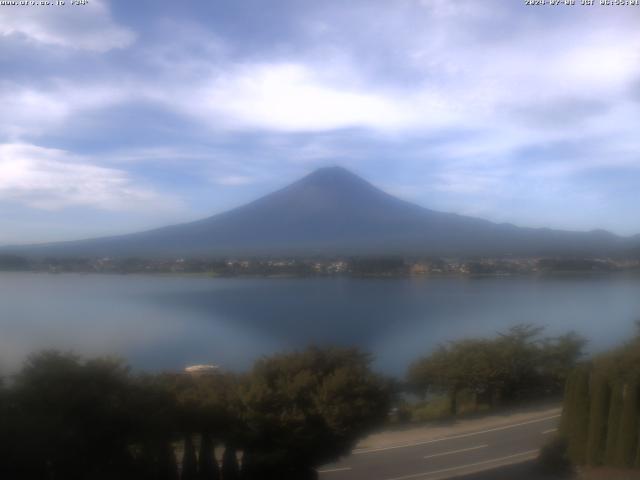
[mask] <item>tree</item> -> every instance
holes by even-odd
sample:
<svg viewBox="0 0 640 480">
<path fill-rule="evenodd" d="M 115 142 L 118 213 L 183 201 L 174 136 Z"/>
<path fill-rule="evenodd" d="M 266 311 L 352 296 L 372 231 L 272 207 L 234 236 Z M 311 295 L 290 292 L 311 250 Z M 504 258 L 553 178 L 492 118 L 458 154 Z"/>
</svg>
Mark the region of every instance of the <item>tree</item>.
<svg viewBox="0 0 640 480">
<path fill-rule="evenodd" d="M 529 325 L 518 325 L 492 339 L 468 339 L 451 342 L 440 346 L 429 355 L 418 360 L 410 366 L 407 376 L 408 384 L 418 393 L 444 393 L 449 397 L 450 414 L 454 415 L 458 412 L 457 399 L 461 391 L 472 392 L 476 401 L 480 400 L 492 406 L 499 400 L 516 402 L 542 395 L 560 394 L 568 373 L 576 364 L 582 353 L 585 340 L 573 333 L 554 338 L 540 339 L 542 328 Z"/>
<path fill-rule="evenodd" d="M 457 397 L 458 393 L 463 387 L 462 379 L 457 375 L 458 369 L 454 369 L 455 363 L 453 359 L 453 354 L 448 346 L 441 345 L 433 352 L 428 356 L 418 360 L 409 367 L 408 378 L 408 382 L 414 391 L 418 392 L 424 396 L 430 392 L 445 393 L 449 399 L 449 413 L 454 416 L 457 412 Z"/>
<path fill-rule="evenodd" d="M 513 402 L 527 398 L 538 389 L 540 382 L 539 366 L 541 362 L 540 340 L 539 336 L 544 328 L 526 324 L 514 326 L 504 333 L 500 333 L 495 342 L 496 351 L 498 356 L 497 362 L 499 371 L 498 376 L 501 380 L 501 398 L 506 401 Z"/>
<path fill-rule="evenodd" d="M 621 347 L 595 357 L 589 364 L 578 367 L 571 373 L 567 381 L 564 408 L 561 423 L 561 435 L 568 440 L 570 457 L 576 463 L 602 464 L 623 467 L 638 466 L 640 458 L 638 405 L 639 401 L 640 353 L 640 336 L 637 336 Z M 587 437 L 586 452 L 583 447 L 585 432 Z M 573 339 L 569 339 L 573 345 L 579 344 Z M 590 385 L 586 382 L 590 375 Z"/>
<path fill-rule="evenodd" d="M 176 433 L 179 429 L 179 415 L 177 401 L 174 394 L 167 389 L 163 377 L 156 375 L 144 374 L 133 378 L 130 393 L 131 398 L 129 408 L 134 431 L 130 444 L 130 448 L 138 453 L 135 457 L 137 469 L 144 472 L 145 478 L 154 479 L 160 478 L 174 480 L 178 477 L 176 456 L 172 444 L 178 437 Z"/>
<path fill-rule="evenodd" d="M 572 433 L 569 438 L 568 453 L 572 461 L 578 464 L 584 464 L 586 459 L 588 436 L 589 414 L 589 373 L 588 369 L 583 367 L 575 370 L 573 382 L 572 407 L 573 411 L 570 417 L 569 431 Z"/>
<path fill-rule="evenodd" d="M 263 478 L 269 480 L 267 474 L 271 474 L 274 472 L 266 472 L 265 464 L 259 465 L 254 459 L 253 453 L 249 450 L 245 449 L 242 456 L 241 472 L 240 477 L 243 480 L 262 480 Z"/>
<path fill-rule="evenodd" d="M 237 392 L 238 386 L 238 379 L 234 374 L 221 373 L 194 375 L 180 373 L 176 374 L 164 374 L 159 377 L 159 381 L 170 395 L 175 397 L 177 405 L 177 415 L 178 429 L 183 432 L 198 433 L 208 436 L 212 439 L 234 440 L 240 425 L 239 401 Z"/>
<path fill-rule="evenodd" d="M 620 422 L 615 459 L 615 463 L 621 467 L 628 467 L 633 466 L 638 440 L 638 383 L 635 381 L 631 381 L 624 386 L 623 397 L 622 414 Z"/>
<path fill-rule="evenodd" d="M 210 433 L 203 433 L 201 438 L 200 453 L 198 457 L 198 464 L 199 480 L 219 480 L 220 476 L 220 471 L 218 463 L 214 453 L 214 446 Z"/>
<path fill-rule="evenodd" d="M 614 465 L 618 446 L 620 424 L 621 420 L 623 405 L 623 395 L 624 385 L 617 380 L 612 387 L 609 413 L 608 418 L 608 427 L 605 454 L 605 464 L 610 465 Z"/>
<path fill-rule="evenodd" d="M 590 405 L 587 449 L 586 460 L 589 465 L 601 465 L 604 460 L 604 453 L 606 444 L 607 424 L 607 419 L 611 394 L 607 377 L 600 372 L 597 371 L 591 374 L 591 383 L 590 394 L 591 400 Z"/>
<path fill-rule="evenodd" d="M 15 379 L 14 391 L 17 413 L 20 417 L 20 428 L 23 436 L 28 437 L 29 453 L 35 463 L 47 465 L 48 475 L 57 478 L 73 479 L 88 476 L 109 473 L 115 474 L 124 473 L 131 465 L 131 456 L 127 447 L 133 430 L 128 411 L 129 388 L 128 369 L 121 362 L 111 359 L 97 359 L 85 362 L 72 355 L 49 351 L 30 357 Z"/>
<path fill-rule="evenodd" d="M 569 374 L 577 365 L 584 353 L 584 349 L 587 342 L 585 338 L 574 332 L 569 333 L 556 337 L 545 338 L 541 343 L 540 358 L 540 372 L 543 383 L 543 387 L 548 394 L 562 393 L 565 382 Z"/>
<path fill-rule="evenodd" d="M 449 399 L 449 413 L 455 416 L 458 412 L 457 396 L 463 390 L 470 391 L 476 400 L 481 396 L 492 405 L 497 391 L 499 389 L 501 380 L 497 363 L 497 354 L 491 341 L 480 339 L 470 339 L 450 343 L 439 347 L 430 355 L 419 360 L 410 366 L 408 376 L 408 382 L 414 389 L 421 393 L 446 393 Z"/>
<path fill-rule="evenodd" d="M 184 441 L 184 450 L 182 462 L 182 467 L 181 480 L 197 480 L 197 461 L 196 452 L 193 443 L 192 439 L 191 434 L 186 434 Z"/>
<path fill-rule="evenodd" d="M 17 403 L 15 393 L 4 385 L 0 378 L 0 478 L 13 478 L 34 479 L 43 478 L 46 474 L 44 462 L 32 454 L 32 446 L 33 438 L 30 431 L 26 431 L 24 427 L 29 420 Z"/>
<path fill-rule="evenodd" d="M 243 408 L 243 419 L 246 430 L 243 440 L 245 455 L 261 472 L 263 478 L 297 479 L 307 478 L 315 467 L 333 460 L 351 451 L 357 439 L 386 418 L 390 403 L 390 394 L 386 381 L 371 372 L 369 357 L 355 349 L 330 348 L 326 349 L 310 348 L 301 352 L 277 355 L 258 361 L 240 389 L 240 397 Z"/>
<path fill-rule="evenodd" d="M 574 412 L 574 404 L 575 384 L 574 380 L 575 376 L 573 371 L 568 376 L 565 385 L 561 416 L 559 424 L 559 433 L 566 441 L 571 433 L 571 426 L 573 422 L 572 416 Z"/>
<path fill-rule="evenodd" d="M 404 259 L 401 257 L 361 257 L 357 258 L 353 258 L 350 262 L 351 271 L 355 275 L 367 276 L 386 275 L 395 275 L 403 272 L 407 270 Z"/>
<path fill-rule="evenodd" d="M 30 266 L 29 262 L 26 258 L 14 255 L 8 254 L 0 254 L 0 271 L 21 271 L 28 270 Z"/>
<path fill-rule="evenodd" d="M 235 448 L 230 444 L 226 444 L 223 455 L 221 472 L 222 480 L 239 480 L 240 476 L 240 472 L 237 459 L 237 452 Z"/>
<path fill-rule="evenodd" d="M 179 480 L 177 464 L 173 447 L 170 443 L 165 441 L 161 443 L 156 462 L 156 469 L 151 478 L 162 480 Z"/>
</svg>

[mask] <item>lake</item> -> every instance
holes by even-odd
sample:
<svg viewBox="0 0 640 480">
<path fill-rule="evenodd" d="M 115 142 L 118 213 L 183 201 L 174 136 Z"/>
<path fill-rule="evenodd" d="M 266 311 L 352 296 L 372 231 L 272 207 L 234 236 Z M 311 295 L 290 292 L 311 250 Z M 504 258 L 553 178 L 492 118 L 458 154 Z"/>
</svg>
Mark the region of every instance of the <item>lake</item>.
<svg viewBox="0 0 640 480">
<path fill-rule="evenodd" d="M 0 273 L 0 369 L 11 372 L 28 353 L 44 348 L 70 349 L 83 354 L 112 354 L 123 357 L 137 369 L 179 369 L 194 363 L 214 363 L 231 370 L 247 369 L 257 357 L 277 351 L 304 347 L 309 344 L 355 345 L 374 354 L 374 368 L 385 373 L 401 375 L 411 361 L 433 349 L 438 343 L 467 336 L 492 335 L 520 322 L 546 326 L 549 335 L 575 330 L 589 338 L 591 351 L 604 349 L 627 339 L 635 332 L 634 321 L 640 318 L 640 277 L 624 275 L 533 277 L 348 279 L 344 278 L 215 278 L 180 276 Z"/>
</svg>

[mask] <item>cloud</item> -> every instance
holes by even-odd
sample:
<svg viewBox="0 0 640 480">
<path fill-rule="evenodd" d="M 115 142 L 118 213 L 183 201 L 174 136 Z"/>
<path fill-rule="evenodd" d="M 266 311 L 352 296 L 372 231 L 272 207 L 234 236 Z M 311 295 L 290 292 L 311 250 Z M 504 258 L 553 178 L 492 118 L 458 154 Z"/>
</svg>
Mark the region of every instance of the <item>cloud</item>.
<svg viewBox="0 0 640 480">
<path fill-rule="evenodd" d="M 500 10 L 500 14 L 486 15 L 488 7 L 477 8 L 467 2 L 445 3 L 403 2 L 404 8 L 391 9 L 380 3 L 346 9 L 328 9 L 308 24 L 326 24 L 330 38 L 323 47 L 305 43 L 276 55 L 267 44 L 247 59 L 232 55 L 234 45 L 243 41 L 198 27 L 184 28 L 176 20 L 170 47 L 165 40 L 141 47 L 137 67 L 125 72 L 116 67 L 98 78 L 84 78 L 82 90 L 75 87 L 72 79 L 55 78 L 51 86 L 25 86 L 7 81 L 4 87 L 9 113 L 0 133 L 12 132 L 11 140 L 34 134 L 33 125 L 45 123 L 56 124 L 80 111 L 96 113 L 115 104 L 128 105 L 142 101 L 186 118 L 198 127 L 218 132 L 270 131 L 283 133 L 322 132 L 353 128 L 369 129 L 387 135 L 454 129 L 460 131 L 476 130 L 479 134 L 469 141 L 467 149 L 483 148 L 487 138 L 509 137 L 515 150 L 536 142 L 550 142 L 567 135 L 576 138 L 590 133 L 576 128 L 557 129 L 558 123 L 581 122 L 604 115 L 617 102 L 624 101 L 640 76 L 637 51 L 629 47 L 640 35 L 630 28 L 625 46 L 612 50 L 606 46 L 619 34 L 609 23 L 595 24 L 586 21 L 558 25 L 551 23 L 543 36 L 533 36 L 531 22 L 540 30 L 542 24 L 522 18 L 522 12 Z M 385 22 L 365 22 L 357 31 L 341 17 L 353 20 L 356 14 L 366 18 L 385 18 Z M 380 53 L 379 66 L 375 62 L 365 47 Z M 506 32 L 507 39 L 491 34 L 490 28 Z M 332 43 L 344 39 L 339 48 Z M 502 152 L 507 141 L 499 141 Z"/>
<path fill-rule="evenodd" d="M 403 123 L 406 114 L 391 100 L 383 96 L 342 85 L 333 85 L 323 81 L 313 69 L 303 64 L 286 63 L 255 63 L 235 66 L 227 72 L 211 77 L 207 83 L 182 95 L 172 96 L 172 104 L 214 126 L 235 129 L 265 129 L 277 131 L 320 131 L 358 126 L 375 128 L 382 127 L 392 128 L 399 123 Z"/>
<path fill-rule="evenodd" d="M 590 134 L 577 128 L 558 129 L 558 123 L 575 125 L 603 115 L 617 103 L 627 101 L 628 93 L 640 77 L 639 53 L 629 46 L 640 34 L 630 28 L 624 46 L 613 50 L 607 46 L 620 34 L 608 24 L 594 25 L 587 22 L 549 27 L 535 43 L 530 40 L 536 35 L 524 24 L 521 32 L 510 31 L 508 39 L 478 31 L 472 40 L 459 33 L 467 23 L 473 22 L 475 30 L 480 17 L 486 30 L 488 21 L 474 9 L 461 9 L 454 25 L 447 29 L 437 24 L 440 18 L 452 16 L 439 9 L 439 14 L 423 17 L 419 32 L 413 19 L 392 17 L 378 32 L 357 32 L 340 48 L 315 49 L 285 58 L 215 63 L 206 69 L 201 61 L 190 80 L 180 75 L 181 84 L 189 83 L 189 87 L 176 90 L 170 74 L 148 91 L 149 98 L 214 130 L 292 132 L 322 132 L 350 128 L 362 128 L 395 135 L 405 132 L 431 132 L 444 129 L 475 130 L 497 137 L 503 132 L 520 140 L 518 147 L 568 136 L 575 138 Z M 370 54 L 362 49 L 362 43 L 380 53 L 381 61 L 386 63 L 387 71 L 379 75 L 380 66 L 364 60 Z M 522 19 L 502 14 L 503 22 L 522 23 Z M 341 39 L 346 34 L 333 29 L 333 34 Z M 382 14 L 375 7 L 368 14 Z"/>
<path fill-rule="evenodd" d="M 0 15 L 0 35 L 5 37 L 12 36 L 21 36 L 32 42 L 45 45 L 62 47 L 77 50 L 86 50 L 96 52 L 104 52 L 116 48 L 125 48 L 132 44 L 135 39 L 135 34 L 129 29 L 116 24 L 111 17 L 110 10 L 102 0 L 91 0 L 85 5 L 76 6 L 67 1 L 65 6 L 35 6 L 29 5 L 3 6 L 3 15 Z"/>
<path fill-rule="evenodd" d="M 114 211 L 142 211 L 161 208 L 170 209 L 178 208 L 179 204 L 170 197 L 165 198 L 151 189 L 139 186 L 125 171 L 93 165 L 83 158 L 64 151 L 25 144 L 0 144 L 0 200 L 15 202 L 37 209 L 48 210 L 57 210 L 69 207 L 81 206 Z"/>
<path fill-rule="evenodd" d="M 36 136 L 55 130 L 69 128 L 69 124 L 65 124 L 66 121 L 83 113 L 96 112 L 131 99 L 133 92 L 126 84 L 117 85 L 110 85 L 104 82 L 98 82 L 86 85 L 80 88 L 73 82 L 68 82 L 64 80 L 53 79 L 43 87 L 24 85 L 7 81 L 0 82 L 0 102 L 3 106 L 0 118 L 0 139 L 15 140 Z"/>
<path fill-rule="evenodd" d="M 230 175 L 224 176 L 214 178 L 214 182 L 220 185 L 229 186 L 241 186 L 250 184 L 255 182 L 254 178 L 248 176 L 236 175 Z"/>
</svg>

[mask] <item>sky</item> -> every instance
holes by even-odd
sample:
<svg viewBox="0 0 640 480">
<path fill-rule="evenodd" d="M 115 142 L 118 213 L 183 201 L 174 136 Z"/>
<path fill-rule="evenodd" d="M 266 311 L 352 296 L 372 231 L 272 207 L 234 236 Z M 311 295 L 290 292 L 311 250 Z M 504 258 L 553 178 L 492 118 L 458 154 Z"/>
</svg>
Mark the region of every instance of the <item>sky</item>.
<svg viewBox="0 0 640 480">
<path fill-rule="evenodd" d="M 63 240 L 129 232 L 206 217 L 253 200 L 323 166 L 343 165 L 389 193 L 430 208 L 527 226 L 587 230 L 602 228 L 624 235 L 640 234 L 640 6 L 562 5 L 526 6 L 524 0 L 348 0 L 121 1 L 91 0 L 84 5 L 0 5 L 0 244 Z"/>
</svg>

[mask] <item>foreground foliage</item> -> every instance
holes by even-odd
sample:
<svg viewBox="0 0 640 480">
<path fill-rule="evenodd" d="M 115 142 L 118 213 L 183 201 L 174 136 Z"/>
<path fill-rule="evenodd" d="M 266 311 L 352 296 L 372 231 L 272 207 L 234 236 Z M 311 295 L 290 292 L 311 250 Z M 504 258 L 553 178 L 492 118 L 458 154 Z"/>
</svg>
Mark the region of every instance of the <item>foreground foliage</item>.
<svg viewBox="0 0 640 480">
<path fill-rule="evenodd" d="M 640 467 L 640 329 L 637 336 L 622 347 L 601 355 L 573 371 L 568 379 L 561 425 L 561 434 L 568 443 L 568 452 L 571 459 L 575 464 L 604 465 L 619 467 Z"/>
<path fill-rule="evenodd" d="M 73 355 L 47 351 L 31 357 L 16 376 L 0 385 L 0 479 L 27 479 L 82 480 L 118 479 L 209 480 L 315 478 L 315 466 L 348 453 L 360 435 L 385 419 L 389 404 L 389 390 L 385 382 L 369 370 L 369 358 L 356 350 L 311 348 L 305 351 L 266 358 L 258 362 L 250 374 L 242 377 L 229 374 L 197 375 L 180 374 L 132 375 L 127 366 L 114 359 L 83 360 Z"/>
<path fill-rule="evenodd" d="M 535 398 L 558 395 L 562 393 L 567 375 L 580 359 L 586 340 L 572 332 L 558 337 L 542 337 L 543 328 L 527 325 L 518 325 L 492 339 L 466 339 L 442 345 L 429 355 L 416 361 L 410 366 L 407 376 L 408 383 L 413 390 L 422 395 L 445 394 L 449 400 L 449 414 L 456 415 L 459 411 L 459 401 L 461 394 L 472 394 L 476 406 L 480 403 L 493 407 L 500 403 L 516 403 Z"/>
</svg>

